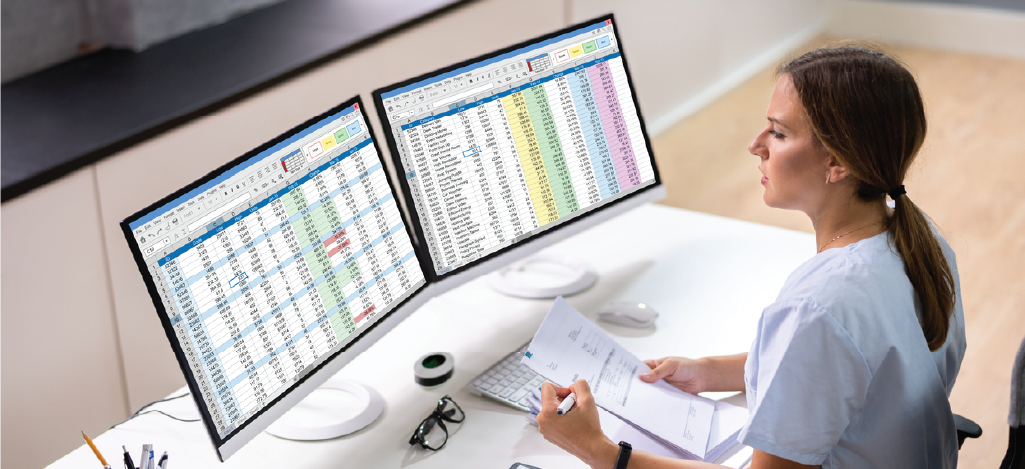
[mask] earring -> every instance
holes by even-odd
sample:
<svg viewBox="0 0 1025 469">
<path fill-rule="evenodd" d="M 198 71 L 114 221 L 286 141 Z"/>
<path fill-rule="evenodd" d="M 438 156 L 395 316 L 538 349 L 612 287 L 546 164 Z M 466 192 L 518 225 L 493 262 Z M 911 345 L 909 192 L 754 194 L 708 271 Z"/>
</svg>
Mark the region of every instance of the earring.
<svg viewBox="0 0 1025 469">
<path fill-rule="evenodd" d="M 829 172 L 827 170 L 826 184 L 830 184 L 830 176 L 831 176 Z"/>
</svg>

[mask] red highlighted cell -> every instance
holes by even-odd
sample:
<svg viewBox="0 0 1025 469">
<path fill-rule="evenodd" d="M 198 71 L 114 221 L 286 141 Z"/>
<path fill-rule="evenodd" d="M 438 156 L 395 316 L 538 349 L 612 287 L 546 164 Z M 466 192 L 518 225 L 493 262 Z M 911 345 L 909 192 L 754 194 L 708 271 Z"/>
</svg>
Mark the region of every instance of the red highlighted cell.
<svg viewBox="0 0 1025 469">
<path fill-rule="evenodd" d="M 345 241 L 329 251 L 328 253 L 330 258 L 331 257 L 332 257 L 350 244 L 350 240 L 346 239 Z"/>
<path fill-rule="evenodd" d="M 325 249 L 337 241 L 342 238 L 342 236 L 346 234 L 346 232 L 344 229 L 336 233 L 323 242 Z"/>
<path fill-rule="evenodd" d="M 367 317 L 370 314 L 376 310 L 376 306 L 375 305 L 371 305 L 371 306 L 358 315 L 355 319 L 355 323 L 357 323 L 357 324 Z"/>
</svg>

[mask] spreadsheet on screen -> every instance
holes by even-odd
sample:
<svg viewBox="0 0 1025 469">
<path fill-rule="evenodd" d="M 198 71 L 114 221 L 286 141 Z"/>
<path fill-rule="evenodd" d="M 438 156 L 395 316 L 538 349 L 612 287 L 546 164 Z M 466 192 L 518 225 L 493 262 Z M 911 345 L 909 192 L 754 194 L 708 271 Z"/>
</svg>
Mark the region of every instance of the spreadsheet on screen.
<svg viewBox="0 0 1025 469">
<path fill-rule="evenodd" d="M 163 308 L 219 436 L 224 439 L 367 328 L 426 282 L 362 111 L 357 101 L 252 157 L 237 162 L 217 176 L 129 224 L 163 304 Z"/>
<path fill-rule="evenodd" d="M 656 183 L 650 151 L 644 136 L 612 21 L 603 21 L 380 93 L 380 103 L 397 150 L 400 163 L 435 271 L 441 275 Z"/>
</svg>

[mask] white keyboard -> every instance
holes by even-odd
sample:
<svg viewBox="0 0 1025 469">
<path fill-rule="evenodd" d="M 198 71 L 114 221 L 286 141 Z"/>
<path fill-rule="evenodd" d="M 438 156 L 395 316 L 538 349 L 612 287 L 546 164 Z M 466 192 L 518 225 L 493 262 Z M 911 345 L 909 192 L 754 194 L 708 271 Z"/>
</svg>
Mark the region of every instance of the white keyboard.
<svg viewBox="0 0 1025 469">
<path fill-rule="evenodd" d="M 470 382 L 468 386 L 473 394 L 487 396 L 512 407 L 528 412 L 530 408 L 525 401 L 527 397 L 533 389 L 539 388 L 544 379 L 528 368 L 519 363 L 529 344 L 528 342 L 500 360 Z"/>
</svg>

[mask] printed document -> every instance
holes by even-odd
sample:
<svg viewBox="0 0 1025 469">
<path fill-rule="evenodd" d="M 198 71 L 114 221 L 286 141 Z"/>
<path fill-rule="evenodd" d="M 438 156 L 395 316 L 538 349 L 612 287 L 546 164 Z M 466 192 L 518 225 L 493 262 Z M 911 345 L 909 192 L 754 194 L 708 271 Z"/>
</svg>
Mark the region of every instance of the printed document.
<svg viewBox="0 0 1025 469">
<path fill-rule="evenodd" d="M 706 453 L 715 405 L 714 401 L 687 393 L 673 387 L 664 381 L 651 384 L 640 381 L 639 376 L 650 368 L 640 359 L 621 347 L 599 327 L 583 316 L 559 296 L 554 303 L 524 355 L 522 362 L 543 377 L 562 387 L 567 387 L 578 379 L 585 379 L 591 388 L 596 404 L 672 447 L 701 459 Z"/>
</svg>

